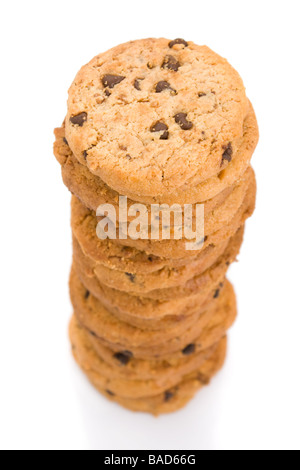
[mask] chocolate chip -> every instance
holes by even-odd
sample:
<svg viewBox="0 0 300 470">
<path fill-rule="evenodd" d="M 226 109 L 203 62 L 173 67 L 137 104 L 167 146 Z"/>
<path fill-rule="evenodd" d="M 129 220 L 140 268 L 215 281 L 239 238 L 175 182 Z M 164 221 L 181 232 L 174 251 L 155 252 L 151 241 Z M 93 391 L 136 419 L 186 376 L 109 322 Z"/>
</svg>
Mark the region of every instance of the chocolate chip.
<svg viewBox="0 0 300 470">
<path fill-rule="evenodd" d="M 167 131 L 166 131 L 161 135 L 160 140 L 168 140 L 169 136 L 169 132 Z"/>
<path fill-rule="evenodd" d="M 126 273 L 128 272 L 125 273 L 128 278 L 129 278 L 132 283 L 134 283 L 136 278 L 136 275 L 135 275 L 131 273 Z"/>
<path fill-rule="evenodd" d="M 157 122 L 151 126 L 150 131 L 153 132 L 151 133 L 164 131 L 162 135 L 160 137 L 161 140 L 167 140 L 169 136 L 168 127 L 164 122 L 160 121 Z"/>
<path fill-rule="evenodd" d="M 174 118 L 176 123 L 180 125 L 181 129 L 185 130 L 189 130 L 193 127 L 193 123 L 187 120 L 187 114 L 185 113 L 179 113 L 174 116 Z"/>
<path fill-rule="evenodd" d="M 161 81 L 156 84 L 155 89 L 156 93 L 160 93 L 164 91 L 165 90 L 169 90 L 174 93 L 176 93 L 176 89 L 175 91 L 171 86 L 169 82 L 165 81 Z"/>
<path fill-rule="evenodd" d="M 136 79 L 134 82 L 134 88 L 139 91 L 141 91 L 140 82 L 142 79 Z"/>
<path fill-rule="evenodd" d="M 96 333 L 94 331 L 90 330 L 89 331 L 90 335 L 94 337 L 97 337 Z"/>
<path fill-rule="evenodd" d="M 195 344 L 189 344 L 189 345 L 185 347 L 182 351 L 183 354 L 185 355 L 189 355 L 194 353 L 196 348 Z"/>
<path fill-rule="evenodd" d="M 174 396 L 174 393 L 170 392 L 171 391 L 166 391 L 164 397 L 164 401 L 167 402 L 171 400 Z"/>
<path fill-rule="evenodd" d="M 111 396 L 115 396 L 115 395 L 112 391 L 108 390 L 106 390 L 106 393 Z"/>
<path fill-rule="evenodd" d="M 168 69 L 173 71 L 177 72 L 180 66 L 180 64 L 176 58 L 170 55 L 167 55 L 164 60 L 162 64 L 162 68 Z"/>
<path fill-rule="evenodd" d="M 132 357 L 133 357 L 133 354 L 129 351 L 124 351 L 122 352 L 121 352 L 114 354 L 114 358 L 118 360 L 122 365 L 127 365 Z"/>
<path fill-rule="evenodd" d="M 68 145 L 68 142 L 66 138 L 64 136 L 63 141 L 66 145 Z"/>
<path fill-rule="evenodd" d="M 165 130 L 169 129 L 168 128 L 168 126 L 164 123 L 161 121 L 159 121 L 157 122 L 151 126 L 151 132 L 159 132 Z"/>
<path fill-rule="evenodd" d="M 118 84 L 122 82 L 125 78 L 124 76 L 113 75 L 111 74 L 106 74 L 102 79 L 102 83 L 104 87 L 112 89 L 113 88 Z"/>
<path fill-rule="evenodd" d="M 105 92 L 104 92 L 107 97 L 110 97 L 111 96 L 111 92 L 110 94 L 109 90 L 106 89 Z"/>
<path fill-rule="evenodd" d="M 233 152 L 232 145 L 230 142 L 227 146 L 223 146 L 224 154 L 223 152 L 222 159 L 222 163 L 223 165 L 224 161 L 228 161 L 230 163 L 232 159 Z"/>
<path fill-rule="evenodd" d="M 75 116 L 70 117 L 70 121 L 73 125 L 77 125 L 81 127 L 83 126 L 84 122 L 88 121 L 87 120 L 87 113 L 83 112 Z"/>
<path fill-rule="evenodd" d="M 220 283 L 218 289 L 216 290 L 214 295 L 214 299 L 217 299 L 219 297 L 221 290 L 224 286 L 224 284 L 222 283 Z"/>
<path fill-rule="evenodd" d="M 198 97 L 201 97 L 199 98 L 206 96 L 206 93 L 202 92 L 200 92 L 199 94 L 198 92 Z"/>
<path fill-rule="evenodd" d="M 215 299 L 219 298 L 220 293 L 220 289 L 217 289 L 215 292 L 213 299 L 214 298 Z"/>
<path fill-rule="evenodd" d="M 153 262 L 153 257 L 151 256 L 149 256 L 148 259 L 149 262 Z"/>
<path fill-rule="evenodd" d="M 183 39 L 182 38 L 178 38 L 174 40 L 169 43 L 169 47 L 172 48 L 173 48 L 174 45 L 180 44 L 186 46 L 184 47 L 188 47 L 188 43 Z"/>
<path fill-rule="evenodd" d="M 90 293 L 87 289 L 84 297 L 87 301 L 88 297 L 89 299 Z"/>
<path fill-rule="evenodd" d="M 83 152 L 83 156 L 86 161 L 88 154 L 88 152 L 86 150 Z"/>
</svg>

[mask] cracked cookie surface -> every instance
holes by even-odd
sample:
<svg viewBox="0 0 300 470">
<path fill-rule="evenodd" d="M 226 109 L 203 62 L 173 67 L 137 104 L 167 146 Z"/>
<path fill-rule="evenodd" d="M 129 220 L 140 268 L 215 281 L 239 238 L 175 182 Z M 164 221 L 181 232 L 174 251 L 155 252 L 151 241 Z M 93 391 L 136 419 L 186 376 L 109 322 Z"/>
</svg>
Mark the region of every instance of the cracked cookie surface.
<svg viewBox="0 0 300 470">
<path fill-rule="evenodd" d="M 100 178 L 113 189 L 129 195 L 133 192 L 141 198 L 167 195 L 178 188 L 184 191 L 225 169 L 229 165 L 242 141 L 244 120 L 249 110 L 249 105 L 241 78 L 228 62 L 205 46 L 198 46 L 191 42 L 171 45 L 171 41 L 164 39 L 146 39 L 123 44 L 97 56 L 79 71 L 69 91 L 68 110 L 66 121 L 66 139 L 79 162 Z"/>
</svg>

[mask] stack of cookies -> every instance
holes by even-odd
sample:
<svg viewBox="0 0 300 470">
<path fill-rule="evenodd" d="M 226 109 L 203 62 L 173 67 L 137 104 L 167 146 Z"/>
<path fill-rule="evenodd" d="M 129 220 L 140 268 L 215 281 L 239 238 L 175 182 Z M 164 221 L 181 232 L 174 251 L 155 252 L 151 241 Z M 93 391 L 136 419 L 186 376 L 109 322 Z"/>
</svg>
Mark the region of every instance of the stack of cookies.
<svg viewBox="0 0 300 470">
<path fill-rule="evenodd" d="M 237 315 L 234 289 L 226 277 L 229 266 L 238 255 L 243 239 L 245 221 L 253 213 L 256 193 L 255 177 L 250 161 L 258 140 L 258 130 L 254 111 L 246 96 L 242 80 L 228 62 L 207 48 L 184 40 L 149 39 L 126 43 L 97 56 L 78 73 L 69 91 L 67 116 L 61 128 L 55 129 L 54 153 L 62 168 L 63 180 L 73 195 L 71 206 L 74 257 L 70 280 L 70 290 L 74 314 L 69 328 L 74 357 L 94 386 L 107 398 L 131 410 L 149 412 L 156 415 L 177 410 L 186 404 L 200 388 L 207 384 L 224 363 L 226 351 L 226 334 Z M 191 228 L 197 226 L 197 208 L 202 207 L 203 220 L 200 240 L 194 228 L 195 239 L 187 235 L 186 224 L 188 218 L 174 216 L 179 207 L 190 208 Z M 126 217 L 119 201 L 127 204 Z M 174 210 L 169 218 L 164 217 L 171 206 Z M 152 237 L 154 223 L 159 229 Z"/>
</svg>

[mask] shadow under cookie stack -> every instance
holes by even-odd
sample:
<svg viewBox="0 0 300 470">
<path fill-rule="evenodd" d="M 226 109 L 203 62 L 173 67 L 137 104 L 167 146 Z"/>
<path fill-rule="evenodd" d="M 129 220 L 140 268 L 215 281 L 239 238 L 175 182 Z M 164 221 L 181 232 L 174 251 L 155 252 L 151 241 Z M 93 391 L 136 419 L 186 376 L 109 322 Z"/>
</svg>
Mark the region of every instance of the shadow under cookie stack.
<svg viewBox="0 0 300 470">
<path fill-rule="evenodd" d="M 68 110 L 63 126 L 55 130 L 54 153 L 62 168 L 63 181 L 72 193 L 71 211 L 74 255 L 70 281 L 70 290 L 74 313 L 70 326 L 70 335 L 74 357 L 93 385 L 107 398 L 131 410 L 147 412 L 157 415 L 182 408 L 209 381 L 223 365 L 226 353 L 226 334 L 237 315 L 234 289 L 226 277 L 230 264 L 236 260 L 243 240 L 245 220 L 254 212 L 257 185 L 250 161 L 258 140 L 257 122 L 240 77 L 228 62 L 207 48 L 183 40 L 147 39 L 124 44 L 96 57 L 78 73 L 69 91 Z M 128 211 L 128 221 L 121 219 L 119 204 L 121 194 L 127 197 L 128 208 L 141 203 L 150 215 L 153 204 L 204 206 L 204 237 L 197 250 L 188 250 L 182 222 L 182 239 L 131 238 L 99 239 L 98 225 L 104 215 L 97 217 L 97 209 L 105 203 L 116 210 L 116 227 L 129 227 L 135 217 Z M 150 234 L 153 219 L 149 216 L 145 227 Z M 175 219 L 170 220 L 171 233 L 175 233 Z"/>
</svg>

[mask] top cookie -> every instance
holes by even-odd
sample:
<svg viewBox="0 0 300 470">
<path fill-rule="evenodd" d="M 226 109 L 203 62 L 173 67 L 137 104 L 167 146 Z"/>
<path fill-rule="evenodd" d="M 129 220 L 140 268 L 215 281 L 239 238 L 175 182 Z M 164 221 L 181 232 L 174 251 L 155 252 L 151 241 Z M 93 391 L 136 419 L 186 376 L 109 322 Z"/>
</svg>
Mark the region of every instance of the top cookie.
<svg viewBox="0 0 300 470">
<path fill-rule="evenodd" d="M 242 81 L 237 72 L 222 58 L 205 46 L 199 46 L 183 40 L 145 39 L 121 45 L 97 56 L 79 71 L 69 91 L 68 110 L 66 121 L 66 138 L 76 158 L 109 186 L 122 194 L 137 194 L 139 198 L 168 195 L 179 188 L 188 192 L 189 188 L 224 170 L 233 158 L 243 136 L 243 124 L 248 112 L 248 103 Z"/>
</svg>

